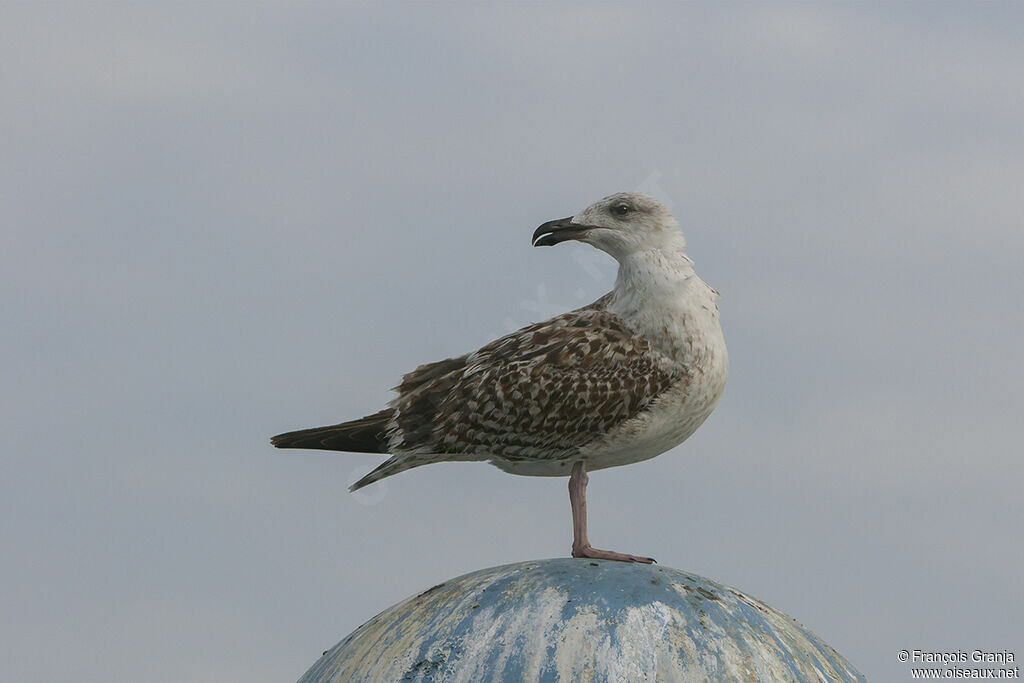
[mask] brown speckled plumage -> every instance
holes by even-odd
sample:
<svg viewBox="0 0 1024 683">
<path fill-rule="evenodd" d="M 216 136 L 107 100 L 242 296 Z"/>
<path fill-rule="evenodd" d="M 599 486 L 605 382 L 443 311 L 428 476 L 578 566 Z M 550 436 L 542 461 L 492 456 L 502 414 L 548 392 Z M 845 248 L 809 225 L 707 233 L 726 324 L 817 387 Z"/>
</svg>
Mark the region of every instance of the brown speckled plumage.
<svg viewBox="0 0 1024 683">
<path fill-rule="evenodd" d="M 402 449 L 429 452 L 492 455 L 508 459 L 559 458 L 608 431 L 617 424 L 635 415 L 678 379 L 657 364 L 645 339 L 629 331 L 619 319 L 594 305 L 524 328 L 450 363 L 443 375 L 431 364 L 408 374 L 399 389 L 400 397 L 392 404 L 397 410 L 394 438 Z"/>
</svg>

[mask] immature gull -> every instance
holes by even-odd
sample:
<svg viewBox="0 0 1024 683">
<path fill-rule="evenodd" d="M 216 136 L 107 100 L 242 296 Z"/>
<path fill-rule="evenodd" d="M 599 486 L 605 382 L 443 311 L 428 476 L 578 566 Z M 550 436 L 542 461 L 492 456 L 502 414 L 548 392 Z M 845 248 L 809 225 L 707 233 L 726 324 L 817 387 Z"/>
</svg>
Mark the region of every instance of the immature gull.
<svg viewBox="0 0 1024 683">
<path fill-rule="evenodd" d="M 653 559 L 592 548 L 587 539 L 585 494 L 589 471 L 638 462 L 660 454 L 686 440 L 711 413 L 727 381 L 727 353 L 719 321 L 716 292 L 695 274 L 682 233 L 668 209 L 645 194 L 620 193 L 604 198 L 573 217 L 546 222 L 533 233 L 533 246 L 549 246 L 570 240 L 582 241 L 610 254 L 620 263 L 614 289 L 592 304 L 509 334 L 470 354 L 421 366 L 405 376 L 388 408 L 360 420 L 277 435 L 270 440 L 277 447 L 392 454 L 391 458 L 350 487 L 351 491 L 410 468 L 444 461 L 488 461 L 509 473 L 534 476 L 568 476 L 574 535 L 571 556 L 650 563 Z"/>
</svg>

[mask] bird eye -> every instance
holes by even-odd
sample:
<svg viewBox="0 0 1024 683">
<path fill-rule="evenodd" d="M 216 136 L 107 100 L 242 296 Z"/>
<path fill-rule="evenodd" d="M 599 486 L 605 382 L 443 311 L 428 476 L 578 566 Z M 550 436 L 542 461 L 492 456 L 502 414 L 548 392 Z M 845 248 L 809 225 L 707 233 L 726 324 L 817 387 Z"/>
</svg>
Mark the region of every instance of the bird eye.
<svg viewBox="0 0 1024 683">
<path fill-rule="evenodd" d="M 631 210 L 631 206 L 627 203 L 621 202 L 612 206 L 611 209 L 613 214 L 619 217 L 626 216 Z"/>
</svg>

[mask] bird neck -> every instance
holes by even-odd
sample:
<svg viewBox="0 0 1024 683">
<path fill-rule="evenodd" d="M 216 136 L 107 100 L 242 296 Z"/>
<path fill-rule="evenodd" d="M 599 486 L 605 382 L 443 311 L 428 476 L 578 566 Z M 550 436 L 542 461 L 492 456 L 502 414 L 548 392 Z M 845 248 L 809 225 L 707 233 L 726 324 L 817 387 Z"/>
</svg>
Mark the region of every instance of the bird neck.
<svg viewBox="0 0 1024 683">
<path fill-rule="evenodd" d="M 688 280 L 695 276 L 693 262 L 682 249 L 674 250 L 656 249 L 631 253 L 620 260 L 613 298 L 649 300 L 653 303 L 666 299 L 671 300 L 682 294 L 687 287 Z"/>
<path fill-rule="evenodd" d="M 621 260 L 614 290 L 610 293 L 606 306 L 607 310 L 620 317 L 635 331 L 649 337 L 656 345 L 672 357 L 681 357 L 686 354 L 687 335 L 694 329 L 717 329 L 717 294 L 696 275 L 692 262 L 683 251 L 657 251 L 639 252 Z"/>
</svg>

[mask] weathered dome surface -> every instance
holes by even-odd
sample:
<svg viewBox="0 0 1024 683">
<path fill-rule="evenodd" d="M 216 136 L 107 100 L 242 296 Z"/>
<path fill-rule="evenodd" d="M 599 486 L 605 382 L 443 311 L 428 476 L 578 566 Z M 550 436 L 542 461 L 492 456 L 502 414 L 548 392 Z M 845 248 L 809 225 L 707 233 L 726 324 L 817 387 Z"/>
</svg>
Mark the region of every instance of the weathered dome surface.
<svg viewBox="0 0 1024 683">
<path fill-rule="evenodd" d="M 335 681 L 626 681 L 657 680 L 862 681 L 866 678 L 810 630 L 766 604 L 739 591 L 695 575 L 666 567 L 567 558 L 524 562 L 478 571 L 448 581 L 381 612 L 330 650 L 301 678 L 300 683 Z"/>
</svg>

